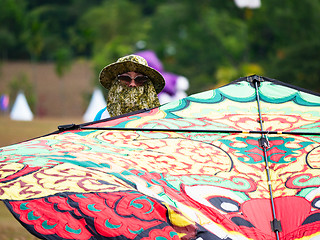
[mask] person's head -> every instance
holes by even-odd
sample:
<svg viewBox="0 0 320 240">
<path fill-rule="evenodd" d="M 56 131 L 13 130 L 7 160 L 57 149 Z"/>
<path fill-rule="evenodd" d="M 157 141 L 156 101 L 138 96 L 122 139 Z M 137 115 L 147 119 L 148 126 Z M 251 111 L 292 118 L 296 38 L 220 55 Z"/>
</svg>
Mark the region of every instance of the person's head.
<svg viewBox="0 0 320 240">
<path fill-rule="evenodd" d="M 152 108 L 160 105 L 157 95 L 164 88 L 165 82 L 161 74 L 153 68 L 149 67 L 147 61 L 143 58 L 137 55 L 130 55 L 117 59 L 117 61 L 103 68 L 100 74 L 100 82 L 108 91 L 107 106 L 110 116 L 115 116 L 145 108 Z"/>
</svg>

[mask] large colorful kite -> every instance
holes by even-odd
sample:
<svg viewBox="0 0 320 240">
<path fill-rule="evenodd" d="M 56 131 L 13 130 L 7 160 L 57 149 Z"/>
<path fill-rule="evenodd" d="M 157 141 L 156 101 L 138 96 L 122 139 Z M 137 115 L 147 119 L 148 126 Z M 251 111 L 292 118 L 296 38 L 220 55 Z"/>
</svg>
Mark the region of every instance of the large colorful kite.
<svg viewBox="0 0 320 240">
<path fill-rule="evenodd" d="M 320 95 L 271 79 L 254 75 L 239 79 L 221 88 L 193 95 L 181 100 L 163 105 L 158 108 L 85 124 L 60 126 L 57 132 L 38 138 L 2 148 L 0 152 L 0 198 L 20 223 L 35 236 L 44 239 L 139 239 L 144 240 L 195 239 L 199 240 L 214 239 L 266 239 L 300 239 L 320 239 Z"/>
</svg>

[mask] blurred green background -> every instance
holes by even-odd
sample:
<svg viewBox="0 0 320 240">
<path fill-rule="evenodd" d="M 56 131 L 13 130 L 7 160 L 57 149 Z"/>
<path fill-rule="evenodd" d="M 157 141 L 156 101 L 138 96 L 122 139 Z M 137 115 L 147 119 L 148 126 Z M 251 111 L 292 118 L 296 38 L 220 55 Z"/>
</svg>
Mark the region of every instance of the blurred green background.
<svg viewBox="0 0 320 240">
<path fill-rule="evenodd" d="M 315 91 L 320 91 L 320 59 L 319 55 L 320 45 L 320 0 L 262 0 L 260 8 L 253 9 L 237 7 L 233 0 L 169 0 L 165 1 L 147 0 L 36 0 L 0 0 L 0 54 L 2 61 L 26 60 L 34 62 L 54 62 L 57 76 L 63 76 L 77 58 L 84 58 L 90 61 L 95 77 L 102 67 L 121 56 L 143 49 L 151 49 L 156 52 L 167 70 L 187 77 L 190 82 L 189 94 L 209 89 L 253 73 L 273 78 Z M 93 84 L 98 84 L 97 78 L 93 78 Z"/>
</svg>

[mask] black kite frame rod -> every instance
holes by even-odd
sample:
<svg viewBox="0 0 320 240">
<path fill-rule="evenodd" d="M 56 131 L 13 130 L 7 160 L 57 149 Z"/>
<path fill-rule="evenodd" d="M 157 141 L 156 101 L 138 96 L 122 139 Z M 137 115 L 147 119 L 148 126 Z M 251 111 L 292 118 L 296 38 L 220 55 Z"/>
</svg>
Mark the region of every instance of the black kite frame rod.
<svg viewBox="0 0 320 240">
<path fill-rule="evenodd" d="M 320 137 L 320 132 L 298 132 L 266 131 L 255 131 L 231 130 L 227 130 L 219 129 L 215 130 L 205 129 L 172 129 L 150 128 L 130 128 L 108 127 L 89 127 L 76 125 L 72 125 L 75 127 L 66 127 L 69 125 L 64 125 L 66 126 L 58 126 L 59 130 L 72 130 L 76 129 L 87 130 L 100 130 L 121 131 L 140 131 L 161 132 L 179 132 L 200 133 L 237 133 L 242 134 L 240 133 L 249 134 L 273 134 L 271 135 L 278 134 L 299 135 L 319 135 Z"/>
<path fill-rule="evenodd" d="M 266 169 L 268 184 L 270 196 L 272 210 L 273 220 L 270 222 L 272 231 L 274 231 L 276 235 L 276 239 L 279 240 L 279 232 L 281 232 L 282 231 L 281 226 L 281 222 L 277 219 L 275 209 L 273 194 L 271 180 L 269 168 L 267 153 L 266 149 L 269 147 L 269 142 L 265 134 L 263 133 L 260 140 L 260 145 L 262 148 L 264 153 L 264 157 Z M 258 82 L 259 84 L 261 80 L 259 76 L 259 79 L 253 79 L 253 82 L 255 87 L 257 102 L 259 115 L 259 119 L 261 131 L 263 131 L 263 125 L 261 111 L 260 104 L 260 100 L 258 86 Z"/>
</svg>

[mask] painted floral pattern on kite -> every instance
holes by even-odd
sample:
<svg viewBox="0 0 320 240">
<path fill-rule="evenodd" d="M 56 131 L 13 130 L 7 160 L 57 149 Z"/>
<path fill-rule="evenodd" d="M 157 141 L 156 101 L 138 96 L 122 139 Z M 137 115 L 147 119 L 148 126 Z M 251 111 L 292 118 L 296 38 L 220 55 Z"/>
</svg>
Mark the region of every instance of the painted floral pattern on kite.
<svg viewBox="0 0 320 240">
<path fill-rule="evenodd" d="M 320 159 L 320 96 L 315 94 L 265 77 L 256 90 L 249 78 L 243 78 L 221 88 L 201 93 L 143 112 L 81 125 L 74 129 L 63 131 L 0 149 L 0 199 L 4 201 L 14 216 L 33 234 L 44 239 L 221 239 L 276 239 L 275 228 L 281 239 L 312 239 L 320 236 Z M 274 219 L 269 186 L 271 186 L 276 216 L 282 226 L 269 224 Z"/>
</svg>

